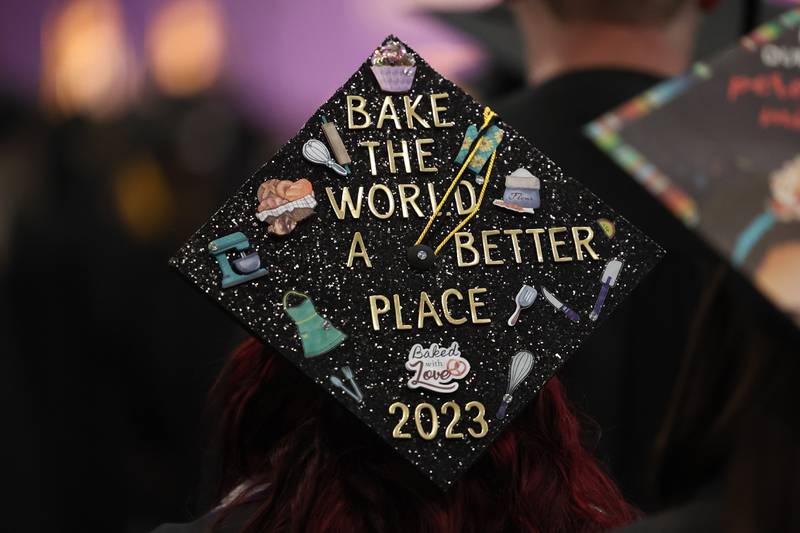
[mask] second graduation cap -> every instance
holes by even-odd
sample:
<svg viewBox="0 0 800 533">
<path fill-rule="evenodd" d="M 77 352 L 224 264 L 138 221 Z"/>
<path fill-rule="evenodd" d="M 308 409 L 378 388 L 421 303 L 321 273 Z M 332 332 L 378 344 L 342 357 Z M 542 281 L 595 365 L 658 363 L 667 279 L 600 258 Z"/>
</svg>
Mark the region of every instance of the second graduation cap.
<svg viewBox="0 0 800 533">
<path fill-rule="evenodd" d="M 590 333 L 653 266 L 662 253 L 654 243 L 539 152 L 499 117 L 433 70 L 422 58 L 395 38 L 389 37 L 273 158 L 253 175 L 172 258 L 172 264 L 204 293 L 224 307 L 250 331 L 301 369 L 438 485 L 446 489 L 480 456 Z"/>
</svg>

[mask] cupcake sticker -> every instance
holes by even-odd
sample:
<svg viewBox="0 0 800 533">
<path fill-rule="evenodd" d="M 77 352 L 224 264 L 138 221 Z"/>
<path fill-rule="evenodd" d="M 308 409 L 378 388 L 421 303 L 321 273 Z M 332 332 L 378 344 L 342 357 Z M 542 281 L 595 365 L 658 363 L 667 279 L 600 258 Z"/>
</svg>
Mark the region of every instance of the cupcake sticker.
<svg viewBox="0 0 800 533">
<path fill-rule="evenodd" d="M 402 44 L 395 40 L 390 40 L 375 50 L 371 57 L 371 69 L 380 87 L 384 92 L 393 93 L 405 93 L 411 89 L 416 71 L 415 60 Z"/>
</svg>

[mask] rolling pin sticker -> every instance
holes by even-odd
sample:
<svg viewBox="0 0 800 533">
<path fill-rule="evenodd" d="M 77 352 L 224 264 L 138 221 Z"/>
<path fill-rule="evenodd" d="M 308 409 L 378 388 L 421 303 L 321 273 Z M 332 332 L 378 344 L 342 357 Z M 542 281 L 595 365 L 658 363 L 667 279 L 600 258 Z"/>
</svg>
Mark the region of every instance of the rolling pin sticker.
<svg viewBox="0 0 800 533">
<path fill-rule="evenodd" d="M 329 122 L 325 116 L 322 117 L 322 130 L 331 149 L 330 152 L 324 143 L 316 139 L 312 139 L 306 142 L 302 150 L 303 156 L 311 162 L 329 167 L 338 174 L 344 176 L 350 174 L 350 170 L 349 166 L 352 161 L 348 153 L 334 122 Z"/>
</svg>

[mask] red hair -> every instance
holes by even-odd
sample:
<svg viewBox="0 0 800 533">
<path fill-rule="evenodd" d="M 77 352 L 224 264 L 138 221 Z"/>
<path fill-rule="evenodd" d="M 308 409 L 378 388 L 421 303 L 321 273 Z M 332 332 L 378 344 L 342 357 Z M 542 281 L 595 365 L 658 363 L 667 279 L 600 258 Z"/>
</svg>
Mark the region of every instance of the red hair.
<svg viewBox="0 0 800 533">
<path fill-rule="evenodd" d="M 220 409 L 219 444 L 223 462 L 222 494 L 244 483 L 251 487 L 267 487 L 256 495 L 245 491 L 219 510 L 218 526 L 246 504 L 250 511 L 243 530 L 250 532 L 372 531 L 377 532 L 486 532 L 585 533 L 602 531 L 631 522 L 637 515 L 581 443 L 579 423 L 567 402 L 560 382 L 554 377 L 544 386 L 530 406 L 509 426 L 484 455 L 445 493 L 420 475 L 415 468 L 353 416 L 281 357 L 274 354 L 252 339 L 239 347 L 225 366 L 211 394 Z"/>
</svg>

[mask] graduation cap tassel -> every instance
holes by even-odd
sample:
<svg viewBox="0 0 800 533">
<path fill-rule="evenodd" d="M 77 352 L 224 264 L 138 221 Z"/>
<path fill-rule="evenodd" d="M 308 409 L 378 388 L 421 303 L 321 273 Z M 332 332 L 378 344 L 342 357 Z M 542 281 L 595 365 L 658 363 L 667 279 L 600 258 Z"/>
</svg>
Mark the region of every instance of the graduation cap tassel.
<svg viewBox="0 0 800 533">
<path fill-rule="evenodd" d="M 484 122 L 473 143 L 471 150 L 432 214 L 414 245 L 409 250 L 409 258 L 416 267 L 423 268 L 429 268 L 432 264 L 433 256 L 437 256 L 451 238 L 476 215 L 482 204 L 490 179 L 495 159 L 496 152 L 492 152 L 487 165 L 486 175 L 479 194 L 475 207 L 470 214 L 459 223 L 438 245 L 434 251 L 422 244 L 424 239 L 449 197 L 460 181 L 464 172 L 472 161 L 480 146 L 480 140 L 492 123 L 497 115 L 489 107 L 485 107 L 483 113 Z"/>
<path fill-rule="evenodd" d="M 496 415 L 497 420 L 505 417 L 509 405 L 513 398 L 512 394 L 521 382 L 525 380 L 532 370 L 534 359 L 532 353 L 525 351 L 520 351 L 512 357 L 509 372 L 509 381 L 507 389 Z"/>
</svg>

